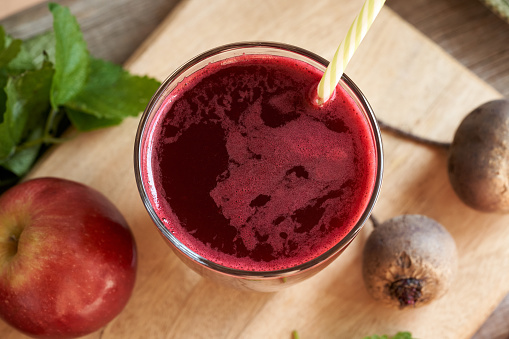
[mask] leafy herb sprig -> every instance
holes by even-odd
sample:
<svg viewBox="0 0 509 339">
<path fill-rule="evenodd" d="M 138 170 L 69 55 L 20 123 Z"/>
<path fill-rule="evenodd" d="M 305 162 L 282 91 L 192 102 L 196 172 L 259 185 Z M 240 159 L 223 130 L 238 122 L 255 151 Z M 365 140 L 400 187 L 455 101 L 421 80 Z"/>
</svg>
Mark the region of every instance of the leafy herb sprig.
<svg viewBox="0 0 509 339">
<path fill-rule="evenodd" d="M 362 339 L 413 339 L 413 338 L 410 332 L 399 332 L 393 336 L 383 335 L 382 336 L 376 335 L 365 337 Z"/>
<path fill-rule="evenodd" d="M 91 56 L 77 21 L 67 8 L 51 2 L 48 7 L 53 16 L 53 30 L 44 34 L 25 41 L 14 39 L 5 33 L 4 27 L 0 26 L 0 193 L 27 173 L 43 150 L 49 145 L 66 141 L 60 135 L 71 124 L 77 133 L 119 124 L 125 117 L 138 115 L 145 107 L 160 83 L 152 78 L 132 75 L 120 66 Z"/>
<path fill-rule="evenodd" d="M 378 335 L 369 336 L 362 338 L 365 339 L 415 339 L 417 338 L 413 338 L 410 332 L 399 332 L 393 336 L 383 335 L 382 336 Z M 292 331 L 292 339 L 301 339 L 297 330 L 293 330 L 295 331 Z"/>
</svg>

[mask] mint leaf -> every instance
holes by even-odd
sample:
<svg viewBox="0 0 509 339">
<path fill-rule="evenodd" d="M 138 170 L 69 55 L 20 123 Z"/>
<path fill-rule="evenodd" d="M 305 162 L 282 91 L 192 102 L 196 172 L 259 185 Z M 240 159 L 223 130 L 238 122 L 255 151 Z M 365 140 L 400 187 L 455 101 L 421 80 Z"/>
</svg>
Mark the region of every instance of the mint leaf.
<svg viewBox="0 0 509 339">
<path fill-rule="evenodd" d="M 8 69 L 11 74 L 20 74 L 25 71 L 40 68 L 45 60 L 55 63 L 55 34 L 51 31 L 39 35 L 22 42 L 20 53 L 8 64 Z"/>
<path fill-rule="evenodd" d="M 45 122 L 46 113 L 49 108 L 49 95 L 52 79 L 54 72 L 50 63 L 45 63 L 41 69 L 32 71 L 28 71 L 22 75 L 14 78 L 10 78 L 6 86 L 5 91 L 7 95 L 6 111 L 5 113 L 10 123 L 11 134 L 16 143 L 22 142 L 26 135 L 26 131 L 40 125 L 40 121 Z"/>
<path fill-rule="evenodd" d="M 22 41 L 16 39 L 14 40 L 10 39 L 6 36 L 4 28 L 0 25 L 0 68 L 6 67 L 9 62 L 17 56 L 21 48 Z"/>
<path fill-rule="evenodd" d="M 2 61 L 0 61 L 0 67 L 4 71 L 5 76 L 10 75 L 20 74 L 27 69 L 34 69 L 33 64 L 26 53 L 23 43 L 19 40 L 15 40 L 11 37 L 5 33 L 4 29 L 0 25 L 0 54 L 3 54 Z M 15 67 L 11 67 L 12 64 Z M 10 51 L 7 49 L 11 48 Z"/>
<path fill-rule="evenodd" d="M 416 339 L 414 338 L 413 338 L 410 332 L 398 332 L 397 334 L 391 337 L 390 337 L 387 335 L 381 335 L 383 336 L 376 335 L 364 337 L 363 339 Z"/>
<path fill-rule="evenodd" d="M 5 93 L 4 88 L 6 85 L 8 80 L 8 76 L 7 73 L 4 69 L 0 69 L 0 123 L 4 122 L 3 121 L 3 115 L 5 111 L 5 106 L 7 98 L 6 94 Z"/>
<path fill-rule="evenodd" d="M 159 87 L 160 83 L 152 78 L 136 76 L 130 74 L 120 66 L 114 64 L 106 61 L 92 58 L 90 64 L 90 73 L 89 78 L 83 90 L 79 93 L 71 100 L 65 104 L 66 107 L 92 115 L 98 118 L 118 120 L 127 116 L 136 116 L 145 109 L 151 97 Z"/>
<path fill-rule="evenodd" d="M 124 118 L 101 118 L 66 107 L 67 115 L 73 126 L 80 131 L 88 131 L 101 128 L 108 127 L 120 124 Z"/>
<path fill-rule="evenodd" d="M 3 162 L 0 165 L 1 166 L 15 174 L 16 176 L 20 177 L 27 173 L 37 158 L 42 145 L 41 143 L 38 143 L 33 146 L 25 148 L 15 152 L 13 155 Z M 40 125 L 30 132 L 30 134 L 26 140 L 28 142 L 40 139 L 43 135 L 44 129 L 44 125 Z"/>
<path fill-rule="evenodd" d="M 19 76 L 13 78 L 9 78 L 5 87 L 5 92 L 7 96 L 6 107 L 0 129 L 0 162 L 5 162 L 12 156 L 15 151 L 15 147 L 32 135 L 33 130 L 43 126 L 47 116 L 49 107 L 49 95 L 53 74 L 53 70 L 50 63 L 45 63 L 40 70 L 28 71 Z"/>
<path fill-rule="evenodd" d="M 47 32 L 36 36 L 24 41 L 24 45 L 26 48 L 27 52 L 32 59 L 35 65 L 38 67 L 45 61 L 47 60 L 55 64 L 56 42 L 55 34 L 52 30 Z"/>
<path fill-rule="evenodd" d="M 19 53 L 9 62 L 6 68 L 5 68 L 9 75 L 19 75 L 28 70 L 33 70 L 37 68 L 33 62 L 31 57 L 27 52 L 26 48 L 23 43 L 20 47 Z"/>
<path fill-rule="evenodd" d="M 1 27 L 0 25 L 0 51 L 2 51 L 5 49 L 6 41 L 5 42 L 6 35 L 5 30 L 2 25 Z"/>
<path fill-rule="evenodd" d="M 84 86 L 87 79 L 89 64 L 89 55 L 88 50 L 78 23 L 75 17 L 71 15 L 69 9 L 54 3 L 50 3 L 49 7 L 54 17 L 53 26 L 56 44 L 55 47 L 55 72 L 51 89 L 51 103 L 54 110 L 68 101 L 81 91 Z"/>
<path fill-rule="evenodd" d="M 120 66 L 104 61 L 91 58 L 76 18 L 70 14 L 69 9 L 50 2 L 49 8 L 53 16 L 53 30 L 23 42 L 11 38 L 0 25 L 0 193 L 14 183 L 32 167 L 37 158 L 48 144 L 65 141 L 58 136 L 72 123 L 80 132 L 119 124 L 126 116 L 135 116 L 144 110 L 150 99 L 159 86 L 159 82 L 150 78 L 131 75 Z"/>
<path fill-rule="evenodd" d="M 9 127 L 5 120 L 0 124 L 0 163 L 6 160 L 14 154 L 15 150 L 16 144 L 12 137 L 10 133 Z"/>
</svg>

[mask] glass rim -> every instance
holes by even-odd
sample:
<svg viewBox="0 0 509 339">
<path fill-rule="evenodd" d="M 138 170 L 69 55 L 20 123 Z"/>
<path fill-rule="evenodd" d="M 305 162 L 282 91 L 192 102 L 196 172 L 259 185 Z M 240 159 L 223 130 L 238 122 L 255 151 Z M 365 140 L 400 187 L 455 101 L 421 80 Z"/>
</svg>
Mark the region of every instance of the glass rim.
<svg viewBox="0 0 509 339">
<path fill-rule="evenodd" d="M 160 219 L 152 206 L 143 182 L 140 162 L 142 149 L 142 138 L 155 106 L 159 102 L 167 87 L 183 73 L 196 64 L 209 58 L 226 52 L 240 49 L 263 48 L 286 51 L 305 57 L 326 67 L 330 62 L 314 53 L 302 48 L 289 44 L 265 41 L 253 41 L 251 42 L 241 42 L 222 45 L 204 52 L 190 59 L 179 67 L 164 80 L 149 102 L 141 116 L 135 138 L 134 153 L 134 164 L 136 183 L 145 208 L 160 232 L 175 248 L 188 258 L 200 265 L 230 276 L 240 276 L 246 279 L 277 278 L 309 269 L 325 262 L 336 254 L 342 251 L 355 237 L 369 217 L 379 196 L 380 192 L 383 174 L 383 149 L 380 129 L 373 111 L 367 99 L 357 86 L 347 75 L 343 73 L 340 83 L 343 87 L 347 86 L 349 90 L 355 94 L 357 103 L 362 105 L 365 115 L 371 127 L 375 143 L 376 155 L 376 173 L 374 186 L 368 203 L 359 219 L 352 229 L 338 242 L 328 250 L 310 260 L 295 266 L 277 270 L 263 271 L 254 271 L 237 269 L 218 264 L 196 253 L 183 244 L 180 240 L 169 231 Z"/>
</svg>

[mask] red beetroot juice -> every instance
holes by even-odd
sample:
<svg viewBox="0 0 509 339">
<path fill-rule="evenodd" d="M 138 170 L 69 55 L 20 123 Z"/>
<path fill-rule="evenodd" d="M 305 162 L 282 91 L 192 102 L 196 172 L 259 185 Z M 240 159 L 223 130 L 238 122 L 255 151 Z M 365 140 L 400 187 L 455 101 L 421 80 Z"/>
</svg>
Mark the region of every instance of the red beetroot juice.
<svg viewBox="0 0 509 339">
<path fill-rule="evenodd" d="M 243 55 L 209 65 L 178 85 L 160 107 L 148 129 L 145 150 L 141 155 L 141 173 L 149 199 L 158 217 L 178 240 L 193 252 L 215 263 L 238 270 L 257 271 L 281 270 L 305 263 L 329 250 L 351 231 L 365 211 L 374 191 L 377 167 L 375 140 L 369 124 L 351 97 L 338 86 L 334 98 L 322 106 L 312 105 L 311 94 L 323 74 L 304 62 L 277 56 Z"/>
</svg>

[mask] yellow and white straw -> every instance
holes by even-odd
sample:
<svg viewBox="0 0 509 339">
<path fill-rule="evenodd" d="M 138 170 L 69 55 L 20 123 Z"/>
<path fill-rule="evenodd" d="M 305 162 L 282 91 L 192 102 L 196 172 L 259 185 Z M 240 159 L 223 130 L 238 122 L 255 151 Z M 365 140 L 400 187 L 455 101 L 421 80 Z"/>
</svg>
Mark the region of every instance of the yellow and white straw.
<svg viewBox="0 0 509 339">
<path fill-rule="evenodd" d="M 341 78 L 348 63 L 378 14 L 386 1 L 384 0 L 366 0 L 360 12 L 355 19 L 350 27 L 345 39 L 341 43 L 336 51 L 334 56 L 326 70 L 317 88 L 318 102 L 323 103 L 327 101 L 333 93 L 336 86 Z"/>
</svg>

